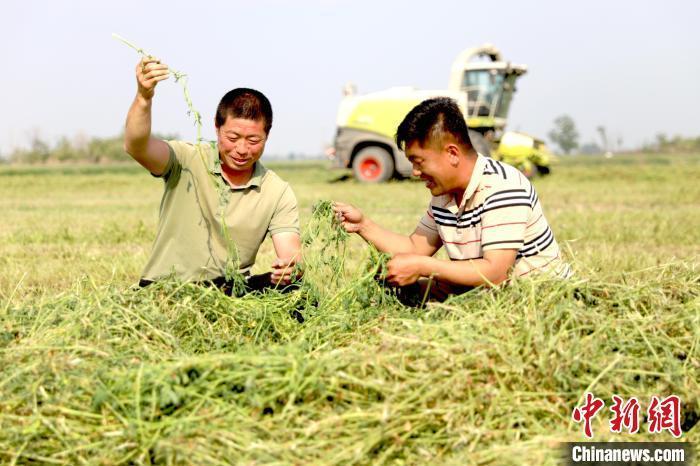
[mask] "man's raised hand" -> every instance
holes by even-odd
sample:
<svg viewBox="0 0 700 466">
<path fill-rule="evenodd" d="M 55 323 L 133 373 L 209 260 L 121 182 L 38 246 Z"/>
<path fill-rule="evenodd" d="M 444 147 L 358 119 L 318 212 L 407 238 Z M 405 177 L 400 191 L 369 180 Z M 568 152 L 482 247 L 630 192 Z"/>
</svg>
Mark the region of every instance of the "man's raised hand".
<svg viewBox="0 0 700 466">
<path fill-rule="evenodd" d="M 157 83 L 168 78 L 170 74 L 168 66 L 160 62 L 157 58 L 149 56 L 144 56 L 136 67 L 136 75 L 139 95 L 148 101 L 153 98 Z"/>
</svg>

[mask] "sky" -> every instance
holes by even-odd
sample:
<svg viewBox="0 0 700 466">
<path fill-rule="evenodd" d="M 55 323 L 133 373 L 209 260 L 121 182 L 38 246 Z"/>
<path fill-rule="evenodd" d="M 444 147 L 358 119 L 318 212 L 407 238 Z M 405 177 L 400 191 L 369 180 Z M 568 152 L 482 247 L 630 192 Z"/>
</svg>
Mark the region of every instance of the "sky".
<svg viewBox="0 0 700 466">
<path fill-rule="evenodd" d="M 498 46 L 506 60 L 528 65 L 528 73 L 519 80 L 507 126 L 545 139 L 556 117 L 566 113 L 574 119 L 583 143 L 597 140 L 596 127 L 603 125 L 613 140 L 621 139 L 624 148 L 653 142 L 657 133 L 700 136 L 700 27 L 700 2 L 669 0 L 663 2 L 618 0 L 560 1 L 380 1 L 351 0 L 165 1 L 9 1 L 3 2 L 0 35 L 0 106 L 0 155 L 27 145 L 35 135 L 54 143 L 58 138 L 109 137 L 120 134 L 136 89 L 134 70 L 139 55 L 111 36 L 115 32 L 188 76 L 191 99 L 204 118 L 204 138 L 214 139 L 213 114 L 220 97 L 235 86 L 261 89 L 271 100 L 275 119 L 265 153 L 278 155 L 320 153 L 333 141 L 336 114 L 344 83 L 354 82 L 360 94 L 405 85 L 426 89 L 446 89 L 452 60 L 464 49 L 488 42 Z M 193 141 L 197 135 L 178 84 L 171 80 L 158 85 L 153 106 L 153 130 Z"/>
</svg>

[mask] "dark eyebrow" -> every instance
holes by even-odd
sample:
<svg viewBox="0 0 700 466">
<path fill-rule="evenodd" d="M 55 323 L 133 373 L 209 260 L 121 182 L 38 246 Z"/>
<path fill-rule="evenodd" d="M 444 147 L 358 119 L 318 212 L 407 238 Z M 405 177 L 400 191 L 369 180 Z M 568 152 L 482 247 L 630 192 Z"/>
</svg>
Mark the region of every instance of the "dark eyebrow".
<svg viewBox="0 0 700 466">
<path fill-rule="evenodd" d="M 239 133 L 233 130 L 229 130 L 224 133 L 224 134 L 229 137 L 233 136 L 236 137 L 244 137 Z M 264 136 L 256 134 L 252 134 L 252 135 L 245 136 L 246 139 L 250 139 L 255 138 L 260 139 L 264 139 Z"/>
</svg>

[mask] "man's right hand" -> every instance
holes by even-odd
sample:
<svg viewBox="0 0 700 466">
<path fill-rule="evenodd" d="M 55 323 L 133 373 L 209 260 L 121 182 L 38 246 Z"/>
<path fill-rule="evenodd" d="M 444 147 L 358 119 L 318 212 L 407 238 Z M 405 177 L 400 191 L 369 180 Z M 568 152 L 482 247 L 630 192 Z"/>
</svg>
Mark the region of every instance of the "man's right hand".
<svg viewBox="0 0 700 466">
<path fill-rule="evenodd" d="M 158 82 L 168 79 L 169 75 L 169 70 L 167 65 L 160 62 L 157 58 L 149 56 L 144 56 L 136 67 L 136 75 L 138 87 L 138 95 L 147 100 L 151 100 L 154 96 L 155 88 Z"/>
<path fill-rule="evenodd" d="M 416 231 L 409 237 L 392 232 L 383 228 L 364 215 L 359 209 L 351 205 L 339 202 L 333 202 L 333 210 L 338 221 L 347 232 L 359 234 L 364 240 L 373 245 L 380 251 L 392 254 L 409 254 L 431 256 L 438 250 L 441 245 L 440 241 L 426 237 L 424 233 Z"/>
<path fill-rule="evenodd" d="M 350 233 L 359 233 L 365 224 L 366 219 L 361 211 L 357 208 L 351 205 L 338 202 L 333 202 L 333 209 L 338 220 L 346 231 Z"/>
</svg>

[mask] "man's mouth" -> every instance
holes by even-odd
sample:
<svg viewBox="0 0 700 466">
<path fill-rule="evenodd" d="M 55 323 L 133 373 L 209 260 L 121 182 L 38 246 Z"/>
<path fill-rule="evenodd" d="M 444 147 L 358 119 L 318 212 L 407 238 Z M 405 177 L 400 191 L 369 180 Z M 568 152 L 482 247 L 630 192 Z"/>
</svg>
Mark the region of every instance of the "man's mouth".
<svg viewBox="0 0 700 466">
<path fill-rule="evenodd" d="M 433 189 L 436 185 L 432 179 L 423 178 L 423 181 L 425 181 L 425 184 L 426 188 L 431 189 Z"/>
<path fill-rule="evenodd" d="M 234 157 L 230 157 L 230 160 L 232 160 L 234 164 L 239 165 L 244 165 L 250 160 L 247 158 L 242 158 Z"/>
</svg>

